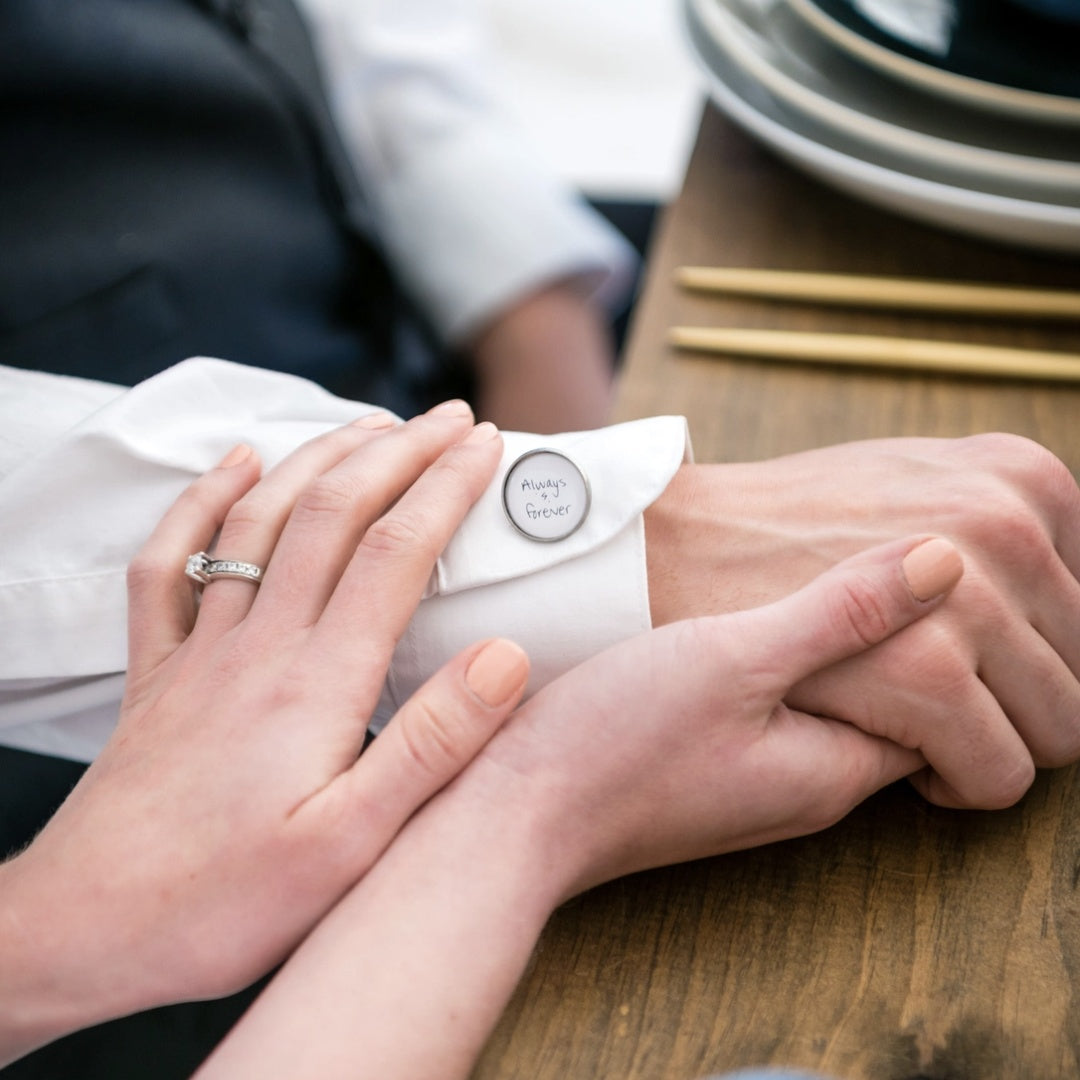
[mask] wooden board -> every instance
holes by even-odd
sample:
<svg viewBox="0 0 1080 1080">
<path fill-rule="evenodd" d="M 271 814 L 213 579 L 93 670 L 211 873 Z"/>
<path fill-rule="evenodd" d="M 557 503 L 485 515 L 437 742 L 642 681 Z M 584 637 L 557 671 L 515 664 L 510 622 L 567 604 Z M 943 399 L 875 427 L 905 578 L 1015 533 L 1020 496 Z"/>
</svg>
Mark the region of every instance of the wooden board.
<svg viewBox="0 0 1080 1080">
<path fill-rule="evenodd" d="M 597 890 L 560 909 L 546 931 L 529 971 L 475 1072 L 476 1080 L 686 1080 L 765 1062 L 821 1070 L 846 1080 L 1063 1080 L 1080 1074 L 1080 788 L 1075 768 L 1041 775 L 1021 806 L 1000 813 L 956 813 L 928 806 L 903 784 L 883 792 L 830 831 L 809 838 L 629 878 Z M 636 313 L 619 404 L 620 419 L 670 411 L 688 416 L 699 461 L 755 460 L 838 441 L 892 435 L 959 435 L 1001 429 L 1037 438 L 1080 472 L 1080 390 L 1033 383 L 900 375 L 676 355 L 663 344 L 666 328 L 677 323 L 891 334 L 1080 350 L 1080 327 L 818 309 L 679 294 L 671 283 L 672 269 L 686 263 L 900 275 L 1080 287 L 1080 266 L 955 237 L 852 202 L 783 166 L 707 109 L 682 196 L 668 209 L 650 259 L 647 283 Z"/>
</svg>

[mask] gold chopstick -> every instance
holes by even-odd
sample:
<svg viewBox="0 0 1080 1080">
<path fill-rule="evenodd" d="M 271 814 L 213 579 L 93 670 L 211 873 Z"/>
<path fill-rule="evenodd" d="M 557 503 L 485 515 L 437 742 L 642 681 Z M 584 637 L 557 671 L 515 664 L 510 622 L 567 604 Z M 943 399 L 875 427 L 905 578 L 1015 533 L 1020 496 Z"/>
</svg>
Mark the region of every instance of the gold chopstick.
<svg viewBox="0 0 1080 1080">
<path fill-rule="evenodd" d="M 669 330 L 669 342 L 679 348 L 770 359 L 898 369 L 969 375 L 1062 381 L 1080 381 L 1080 354 L 942 341 L 848 334 L 799 332 L 753 329 L 681 327 Z"/>
<path fill-rule="evenodd" d="M 930 280 L 735 268 L 684 266 L 676 270 L 676 281 L 686 289 L 783 300 L 792 300 L 825 304 L 975 314 L 997 317 L 1033 317 L 1049 319 L 1080 319 L 1080 291 L 1040 289 Z"/>
</svg>

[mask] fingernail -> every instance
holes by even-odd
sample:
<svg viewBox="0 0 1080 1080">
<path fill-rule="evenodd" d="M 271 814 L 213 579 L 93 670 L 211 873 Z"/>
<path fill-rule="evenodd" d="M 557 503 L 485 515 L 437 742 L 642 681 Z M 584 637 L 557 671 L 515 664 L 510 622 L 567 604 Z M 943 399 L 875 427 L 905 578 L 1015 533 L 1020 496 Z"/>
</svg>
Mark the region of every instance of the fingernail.
<svg viewBox="0 0 1080 1080">
<path fill-rule="evenodd" d="M 918 600 L 925 601 L 932 599 L 948 591 L 960 580 L 964 570 L 962 556 L 953 544 L 942 538 L 934 538 L 923 543 L 908 553 L 902 564 L 903 573 L 913 594 Z"/>
<path fill-rule="evenodd" d="M 486 421 L 476 425 L 462 441 L 464 444 L 476 444 L 491 441 L 498 433 L 498 428 L 492 423 Z"/>
<path fill-rule="evenodd" d="M 395 425 L 397 421 L 393 415 L 385 411 L 380 411 L 374 413 L 368 414 L 352 422 L 352 426 L 368 429 L 378 429 L 389 428 Z"/>
<path fill-rule="evenodd" d="M 246 444 L 241 443 L 234 447 L 218 464 L 217 468 L 229 468 L 237 465 L 248 459 L 253 452 L 252 447 Z"/>
<path fill-rule="evenodd" d="M 516 691 L 520 689 L 528 673 L 528 657 L 517 644 L 505 639 L 495 639 L 487 644 L 471 662 L 465 674 L 466 685 L 486 704 L 493 707 L 504 702 Z"/>
<path fill-rule="evenodd" d="M 429 414 L 435 415 L 456 416 L 460 416 L 471 415 L 472 411 L 468 403 L 460 399 L 455 399 L 441 403 L 429 410 Z"/>
</svg>

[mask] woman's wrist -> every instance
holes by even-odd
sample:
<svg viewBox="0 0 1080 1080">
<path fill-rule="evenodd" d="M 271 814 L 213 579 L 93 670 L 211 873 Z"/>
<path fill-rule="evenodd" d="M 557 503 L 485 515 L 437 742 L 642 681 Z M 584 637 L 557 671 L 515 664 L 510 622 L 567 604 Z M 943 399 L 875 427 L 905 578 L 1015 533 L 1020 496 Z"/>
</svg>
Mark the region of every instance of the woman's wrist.
<svg viewBox="0 0 1080 1080">
<path fill-rule="evenodd" d="M 308 936 L 261 997 L 199 1073 L 198 1080 L 241 1080 L 268 1075 L 317 1075 L 325 1080 L 355 1076 L 357 1046 L 362 1046 L 366 1072 L 390 1080 L 457 1080 L 466 1077 L 526 966 L 534 946 L 561 893 L 559 867 L 552 862 L 547 829 L 526 801 L 516 800 L 497 772 L 480 767 L 474 777 L 470 771 L 415 816 L 367 875 Z M 314 1046 L 308 1034 L 316 1022 L 321 1035 Z M 488 801 L 494 795 L 505 800 L 500 806 Z"/>
<path fill-rule="evenodd" d="M 0 865 L 0 1067 L 43 1045 L 105 1017 L 96 1015 L 102 1002 L 91 987 L 76 987 L 68 974 L 79 959 L 73 953 L 68 924 L 79 917 L 77 912 L 61 912 L 63 898 L 70 896 L 71 881 L 55 880 L 55 889 L 42 880 L 31 856 L 25 853 Z"/>
<path fill-rule="evenodd" d="M 543 768 L 524 776 L 499 761 L 500 746 L 497 739 L 442 797 L 440 816 L 444 827 L 455 829 L 470 838 L 465 845 L 470 859 L 479 867 L 498 867 L 500 888 L 507 893 L 518 891 L 536 919 L 545 920 L 562 903 L 581 891 L 580 881 L 588 875 L 593 855 L 595 827 L 575 811 L 575 791 L 547 783 Z M 531 703 L 525 705 L 513 723 L 530 724 Z"/>
<path fill-rule="evenodd" d="M 175 999 L 167 990 L 170 973 L 153 970 L 153 961 L 140 947 L 134 921 L 124 905 L 123 889 L 103 873 L 86 836 L 67 834 L 58 816 L 29 848 L 0 866 L 0 1065 L 75 1031 Z"/>
</svg>

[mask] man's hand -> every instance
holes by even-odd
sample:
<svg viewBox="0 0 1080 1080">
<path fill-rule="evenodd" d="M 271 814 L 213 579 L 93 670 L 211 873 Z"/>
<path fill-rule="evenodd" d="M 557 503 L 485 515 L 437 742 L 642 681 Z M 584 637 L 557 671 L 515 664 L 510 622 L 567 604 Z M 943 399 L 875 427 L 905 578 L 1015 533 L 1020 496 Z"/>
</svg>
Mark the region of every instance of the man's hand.
<svg viewBox="0 0 1080 1080">
<path fill-rule="evenodd" d="M 875 649 L 802 680 L 785 699 L 791 706 L 839 719 L 924 753 L 932 767 L 912 780 L 927 799 L 943 805 L 996 808 L 1016 801 L 1030 785 L 1034 766 L 1057 766 L 1080 756 L 1080 492 L 1062 463 L 1029 440 L 1007 435 L 988 435 L 956 440 L 892 439 L 835 446 L 760 463 L 686 467 L 646 515 L 650 597 L 655 625 L 697 615 L 741 610 L 777 599 L 856 550 L 923 528 L 950 536 L 962 550 L 968 570 L 944 611 L 905 630 Z M 967 755 L 965 769 L 948 767 Z"/>
<path fill-rule="evenodd" d="M 470 347 L 478 378 L 477 414 L 505 429 L 543 433 L 594 429 L 608 423 L 613 396 L 614 361 L 611 336 L 603 314 L 573 280 L 557 282 L 522 299 L 483 329 Z"/>
</svg>

